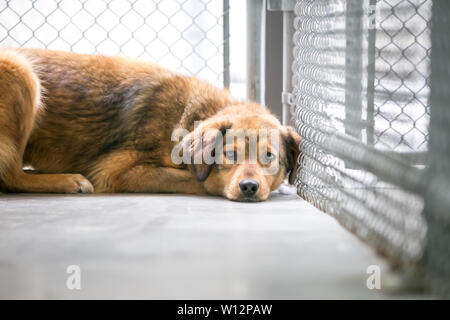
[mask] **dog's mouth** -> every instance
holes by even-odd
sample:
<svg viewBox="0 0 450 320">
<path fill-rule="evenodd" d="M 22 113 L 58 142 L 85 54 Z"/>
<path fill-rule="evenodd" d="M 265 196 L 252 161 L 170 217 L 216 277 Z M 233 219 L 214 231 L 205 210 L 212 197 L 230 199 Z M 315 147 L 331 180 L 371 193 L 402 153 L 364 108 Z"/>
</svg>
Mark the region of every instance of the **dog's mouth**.
<svg viewBox="0 0 450 320">
<path fill-rule="evenodd" d="M 260 202 L 264 200 L 254 197 L 239 197 L 234 199 L 230 199 L 231 201 L 240 202 L 245 202 L 249 203 L 254 202 Z"/>
</svg>

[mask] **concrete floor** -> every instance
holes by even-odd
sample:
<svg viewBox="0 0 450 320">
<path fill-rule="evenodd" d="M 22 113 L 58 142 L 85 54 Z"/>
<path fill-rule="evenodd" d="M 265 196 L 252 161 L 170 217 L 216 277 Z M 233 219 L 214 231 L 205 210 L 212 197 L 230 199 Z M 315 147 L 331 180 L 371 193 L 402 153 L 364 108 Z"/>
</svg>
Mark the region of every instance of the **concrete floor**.
<svg viewBox="0 0 450 320">
<path fill-rule="evenodd" d="M 400 297 L 381 290 L 369 290 L 366 286 L 366 267 L 375 264 L 386 270 L 386 264 L 373 254 L 370 249 L 341 227 L 336 221 L 295 196 L 276 193 L 268 201 L 261 203 L 238 203 L 219 198 L 176 195 L 22 195 L 0 194 L 0 299 L 30 298 L 34 299 L 99 298 L 199 299 L 261 299 L 346 298 L 371 299 Z M 66 286 L 67 275 L 66 270 L 69 265 L 78 265 L 81 269 L 81 290 L 69 290 Z"/>
</svg>

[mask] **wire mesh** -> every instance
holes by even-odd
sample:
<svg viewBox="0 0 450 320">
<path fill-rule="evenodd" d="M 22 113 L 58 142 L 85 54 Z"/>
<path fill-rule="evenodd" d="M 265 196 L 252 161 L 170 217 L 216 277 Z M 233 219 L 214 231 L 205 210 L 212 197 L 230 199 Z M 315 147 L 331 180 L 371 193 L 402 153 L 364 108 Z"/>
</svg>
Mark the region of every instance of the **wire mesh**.
<svg viewBox="0 0 450 320">
<path fill-rule="evenodd" d="M 224 28 L 224 21 L 227 22 L 228 14 L 228 1 L 206 0 L 164 0 L 156 1 L 134 0 L 32 0 L 0 0 L 0 47 L 32 47 L 89 53 L 95 53 L 111 55 L 122 55 L 127 57 L 149 59 L 178 72 L 206 79 L 220 86 L 229 82 L 228 60 L 228 32 Z"/>
<path fill-rule="evenodd" d="M 431 1 L 417 0 L 407 1 L 397 0 L 395 1 L 377 1 L 375 13 L 377 15 L 376 22 L 375 60 L 376 68 L 374 87 L 376 95 L 374 115 L 375 135 L 374 143 L 376 147 L 399 151 L 427 151 L 429 137 L 428 128 L 430 117 L 430 110 L 428 101 L 429 93 L 431 42 L 430 34 L 431 8 Z"/>
<path fill-rule="evenodd" d="M 375 248 L 395 265 L 412 265 L 422 260 L 425 246 L 426 224 L 422 214 L 424 203 L 422 188 L 423 163 L 419 166 L 406 160 L 405 151 L 426 151 L 429 119 L 428 92 L 430 34 L 427 28 L 431 14 L 431 1 L 381 0 L 377 1 L 343 0 L 298 0 L 295 9 L 295 21 L 293 77 L 293 111 L 296 128 L 303 138 L 301 144 L 302 154 L 299 160 L 301 167 L 296 181 L 299 195 L 333 216 L 342 224 Z M 405 13 L 413 12 L 413 16 L 420 12 L 421 22 L 409 25 L 415 19 Z M 418 63 L 411 64 L 420 52 L 425 54 Z"/>
<path fill-rule="evenodd" d="M 415 0 L 313 0 L 298 0 L 295 8 L 296 18 L 295 23 L 293 77 L 294 86 L 292 111 L 296 128 L 302 136 L 300 161 L 301 166 L 296 183 L 300 195 L 331 215 L 390 260 L 396 266 L 415 266 L 435 291 L 446 297 L 450 296 L 450 200 L 447 193 L 450 187 L 449 98 L 448 82 L 450 78 L 448 37 L 450 5 L 447 1 Z"/>
</svg>

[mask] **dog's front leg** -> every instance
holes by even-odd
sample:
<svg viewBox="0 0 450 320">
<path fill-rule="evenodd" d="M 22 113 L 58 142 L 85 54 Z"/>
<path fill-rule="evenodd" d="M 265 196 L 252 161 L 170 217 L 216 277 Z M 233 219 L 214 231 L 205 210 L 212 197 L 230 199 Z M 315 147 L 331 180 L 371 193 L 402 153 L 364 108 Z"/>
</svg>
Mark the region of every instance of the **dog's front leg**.
<svg viewBox="0 0 450 320">
<path fill-rule="evenodd" d="M 165 167 L 156 167 L 149 165 L 136 165 L 118 174 L 107 175 L 103 171 L 101 179 L 95 178 L 93 179 L 96 192 L 103 193 L 123 192 L 150 193 L 169 193 L 202 194 L 207 194 L 202 184 L 197 181 L 192 173 L 188 170 Z"/>
</svg>

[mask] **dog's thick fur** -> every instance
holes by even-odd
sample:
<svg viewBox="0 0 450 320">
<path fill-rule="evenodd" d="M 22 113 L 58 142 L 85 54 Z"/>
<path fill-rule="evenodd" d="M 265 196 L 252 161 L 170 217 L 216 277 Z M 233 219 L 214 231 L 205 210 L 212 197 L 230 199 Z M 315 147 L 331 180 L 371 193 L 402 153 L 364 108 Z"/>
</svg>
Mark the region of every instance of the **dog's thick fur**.
<svg viewBox="0 0 450 320">
<path fill-rule="evenodd" d="M 196 194 L 216 194 L 235 200 L 242 200 L 238 185 L 241 180 L 249 177 L 258 181 L 261 187 L 255 200 L 265 200 L 270 192 L 279 186 L 288 172 L 292 170 L 291 181 L 296 171 L 295 160 L 299 153 L 298 146 L 300 138 L 292 129 L 281 126 L 278 120 L 265 108 L 252 102 L 242 103 L 232 98 L 227 90 L 217 88 L 194 78 L 177 75 L 152 63 L 117 57 L 91 55 L 36 49 L 0 49 L 0 189 L 9 192 L 55 192 L 59 193 L 124 192 L 174 192 Z M 174 164 L 171 158 L 171 152 L 176 142 L 170 140 L 174 129 L 183 128 L 192 131 L 196 120 L 204 120 L 198 130 L 239 127 L 244 129 L 277 128 L 284 139 L 284 146 L 280 153 L 280 168 L 277 174 L 265 177 L 257 166 L 248 164 L 228 166 L 218 166 Z M 35 171 L 27 172 L 22 169 L 30 165 Z"/>
</svg>

